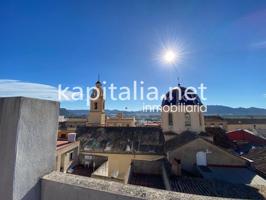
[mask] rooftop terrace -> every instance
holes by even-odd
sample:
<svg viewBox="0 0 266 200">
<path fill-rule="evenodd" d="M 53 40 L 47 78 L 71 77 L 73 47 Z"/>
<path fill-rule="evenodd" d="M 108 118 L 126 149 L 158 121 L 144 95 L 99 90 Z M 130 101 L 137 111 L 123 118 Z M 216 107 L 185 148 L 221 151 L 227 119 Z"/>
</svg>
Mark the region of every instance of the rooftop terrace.
<svg viewBox="0 0 266 200">
<path fill-rule="evenodd" d="M 76 200 L 88 200 L 92 199 L 111 200 L 156 199 L 164 200 L 183 199 L 191 199 L 203 200 L 215 199 L 212 197 L 195 195 L 191 194 L 161 190 L 104 180 L 97 179 L 58 172 L 54 172 L 56 160 L 56 138 L 58 122 L 59 105 L 57 102 L 21 97 L 13 97 L 11 98 L 0 98 L 0 153 L 1 161 L 0 170 L 0 199 L 7 200 L 59 200 L 63 199 Z M 95 134 L 96 140 L 101 147 L 105 147 L 109 138 L 118 150 L 125 149 L 128 136 L 133 143 L 134 150 L 138 151 L 142 150 L 146 146 L 159 146 L 163 144 L 159 141 L 163 141 L 160 130 L 150 129 L 145 129 L 145 134 L 139 134 L 143 129 L 121 129 L 121 133 L 116 133 L 104 132 L 105 137 L 100 137 L 98 133 L 105 130 L 96 128 L 96 131 L 84 133 L 90 136 Z M 135 167 L 135 171 L 141 167 L 136 160 Z M 138 143 L 139 139 L 145 141 Z M 142 139 L 140 135 L 144 135 Z M 218 184 L 217 189 L 220 189 Z M 239 191 L 236 188 L 235 192 Z"/>
<path fill-rule="evenodd" d="M 42 178 L 42 200 L 56 200 L 61 199 L 86 200 L 90 199 L 113 200 L 117 199 L 122 200 L 147 199 L 153 200 L 157 199 L 164 200 L 183 199 L 200 200 L 223 199 L 189 194 L 155 189 L 144 187 L 125 184 L 109 181 L 97 179 L 78 176 L 69 174 L 65 174 L 58 172 L 53 172 L 47 175 Z"/>
</svg>

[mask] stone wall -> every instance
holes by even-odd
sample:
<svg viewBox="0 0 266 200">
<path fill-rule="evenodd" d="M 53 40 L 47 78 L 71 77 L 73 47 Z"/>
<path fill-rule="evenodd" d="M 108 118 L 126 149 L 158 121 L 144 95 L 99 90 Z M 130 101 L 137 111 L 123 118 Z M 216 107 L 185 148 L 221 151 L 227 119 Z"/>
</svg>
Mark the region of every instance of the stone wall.
<svg viewBox="0 0 266 200">
<path fill-rule="evenodd" d="M 72 200 L 90 200 L 94 199 L 107 200 L 131 200 L 148 199 L 153 200 L 157 199 L 164 200 L 177 199 L 205 200 L 222 199 L 218 198 L 205 196 L 194 195 L 182 193 L 160 190 L 144 187 L 125 184 L 109 181 L 79 176 L 57 172 L 52 172 L 52 173 L 43 177 L 42 182 L 42 200 L 57 200 L 61 199 Z"/>
<path fill-rule="evenodd" d="M 0 155 L 1 159 L 0 170 L 0 200 L 40 200 L 40 177 L 52 171 L 55 167 L 56 141 L 56 135 L 58 120 L 59 105 L 57 102 L 21 97 L 14 97 L 10 98 L 0 98 Z"/>
</svg>

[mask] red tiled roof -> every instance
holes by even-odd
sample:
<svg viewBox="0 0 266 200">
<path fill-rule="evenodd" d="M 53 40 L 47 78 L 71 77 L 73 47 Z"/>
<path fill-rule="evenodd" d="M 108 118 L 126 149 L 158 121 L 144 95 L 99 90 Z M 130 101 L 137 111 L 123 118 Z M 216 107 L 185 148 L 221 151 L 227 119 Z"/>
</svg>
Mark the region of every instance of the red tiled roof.
<svg viewBox="0 0 266 200">
<path fill-rule="evenodd" d="M 152 122 L 148 122 L 144 123 L 144 126 L 160 126 L 160 123 Z"/>
<path fill-rule="evenodd" d="M 266 145 L 266 139 L 250 131 L 244 129 L 240 129 L 242 130 L 239 130 L 227 132 L 227 137 L 232 141 L 245 141 L 251 143 L 249 144 L 260 145 Z"/>
<path fill-rule="evenodd" d="M 60 149 L 66 146 L 71 143 L 71 142 L 64 140 L 57 140 L 56 146 L 56 150 Z"/>
</svg>

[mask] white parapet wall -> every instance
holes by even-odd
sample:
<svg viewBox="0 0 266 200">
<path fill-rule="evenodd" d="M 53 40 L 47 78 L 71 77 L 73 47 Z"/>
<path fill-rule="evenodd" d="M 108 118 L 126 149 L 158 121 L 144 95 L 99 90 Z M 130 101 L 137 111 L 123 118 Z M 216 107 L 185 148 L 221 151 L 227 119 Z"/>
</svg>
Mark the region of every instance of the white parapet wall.
<svg viewBox="0 0 266 200">
<path fill-rule="evenodd" d="M 7 98 L 0 98 L 0 172 L 0 200 L 40 200 L 40 193 L 41 189 L 40 178 L 46 174 L 54 170 L 55 166 L 56 144 L 56 135 L 58 123 L 59 104 L 58 102 L 43 100 L 21 97 L 11 97 Z"/>
<path fill-rule="evenodd" d="M 224 198 L 219 198 L 204 196 L 195 195 L 168 191 L 149 188 L 145 187 L 126 184 L 119 183 L 111 181 L 79 176 L 75 175 L 67 174 L 59 172 L 52 172 L 52 173 L 43 177 L 42 182 L 42 200 L 66 200 L 64 199 L 73 200 L 136 200 L 143 199 L 158 200 L 156 199 L 165 200 L 176 200 L 180 199 L 203 200 L 213 200 L 222 199 Z"/>
</svg>

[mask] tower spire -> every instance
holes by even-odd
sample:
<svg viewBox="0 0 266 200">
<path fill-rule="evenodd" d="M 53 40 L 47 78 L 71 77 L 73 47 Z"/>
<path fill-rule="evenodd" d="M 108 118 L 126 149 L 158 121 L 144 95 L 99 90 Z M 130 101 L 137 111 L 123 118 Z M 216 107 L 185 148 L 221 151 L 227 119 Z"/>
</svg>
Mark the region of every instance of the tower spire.
<svg viewBox="0 0 266 200">
<path fill-rule="evenodd" d="M 177 78 L 179 88 L 181 86 L 180 79 L 179 75 Z"/>
<path fill-rule="evenodd" d="M 98 80 L 100 83 L 100 74 L 98 72 Z"/>
</svg>

